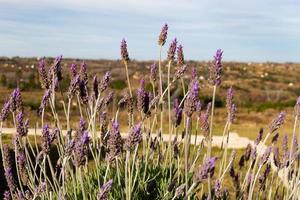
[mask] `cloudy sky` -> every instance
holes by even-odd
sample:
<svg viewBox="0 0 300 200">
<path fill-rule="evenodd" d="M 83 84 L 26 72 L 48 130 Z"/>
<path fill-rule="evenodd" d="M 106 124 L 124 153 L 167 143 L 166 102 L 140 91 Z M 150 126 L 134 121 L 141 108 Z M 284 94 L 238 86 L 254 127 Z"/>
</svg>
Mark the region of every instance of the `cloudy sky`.
<svg viewBox="0 0 300 200">
<path fill-rule="evenodd" d="M 184 47 L 186 59 L 203 60 L 210 60 L 218 47 L 224 49 L 224 60 L 249 61 L 291 61 L 300 62 L 300 0 L 294 0 L 168 0 L 60 0 L 0 0 L 0 56 L 54 56 L 62 54 L 66 57 L 119 59 L 119 44 L 123 37 L 127 40 L 131 59 L 156 59 L 158 55 L 157 38 L 163 24 L 168 22 L 169 28 L 168 42 L 165 47 L 165 51 L 171 41 L 175 36 Z"/>
</svg>

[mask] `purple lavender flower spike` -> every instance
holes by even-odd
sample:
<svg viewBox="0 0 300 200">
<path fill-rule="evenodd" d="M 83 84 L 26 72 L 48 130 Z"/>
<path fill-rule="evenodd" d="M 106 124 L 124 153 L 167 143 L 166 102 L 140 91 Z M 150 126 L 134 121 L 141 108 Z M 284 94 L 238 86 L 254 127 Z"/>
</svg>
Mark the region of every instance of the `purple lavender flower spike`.
<svg viewBox="0 0 300 200">
<path fill-rule="evenodd" d="M 3 195 L 3 200 L 12 200 L 11 195 L 9 191 L 5 191 Z"/>
<path fill-rule="evenodd" d="M 75 96 L 76 92 L 78 91 L 80 82 L 81 82 L 80 77 L 79 75 L 76 75 L 71 81 L 68 91 L 68 98 L 71 99 Z"/>
<path fill-rule="evenodd" d="M 28 124 L 26 126 L 26 123 L 24 121 L 24 114 L 25 113 L 21 112 L 16 116 L 17 128 L 16 126 L 17 130 L 17 135 L 21 137 L 23 137 L 27 135 L 28 131 Z M 26 122 L 28 123 L 28 121 Z"/>
<path fill-rule="evenodd" d="M 281 168 L 282 165 L 280 159 L 279 152 L 279 148 L 277 147 L 275 148 L 273 148 L 273 156 L 274 164 L 277 168 Z"/>
<path fill-rule="evenodd" d="M 158 44 L 161 46 L 163 46 L 165 43 L 167 38 L 168 30 L 168 26 L 166 23 L 163 27 L 159 36 Z"/>
<path fill-rule="evenodd" d="M 38 114 L 40 115 L 42 114 L 42 110 L 46 108 L 45 107 L 49 104 L 49 100 L 51 95 L 51 90 L 49 89 L 47 89 L 44 94 L 42 99 L 41 104 L 38 110 Z"/>
<path fill-rule="evenodd" d="M 8 167 L 4 169 L 4 175 L 6 179 L 8 187 L 9 187 L 11 191 L 15 191 L 16 187 L 15 181 L 13 176 L 13 172 L 11 167 Z"/>
<path fill-rule="evenodd" d="M 277 133 L 272 137 L 272 141 L 271 139 L 273 145 L 275 145 L 277 142 L 279 137 L 279 133 Z"/>
<path fill-rule="evenodd" d="M 142 123 L 140 123 L 136 125 L 132 128 L 128 137 L 126 140 L 125 145 L 125 149 L 129 151 L 134 149 L 142 140 Z"/>
<path fill-rule="evenodd" d="M 54 73 L 54 74 L 56 77 L 58 81 L 58 82 L 62 80 L 62 66 L 61 68 L 62 55 L 58 56 L 57 56 L 54 62 L 52 69 Z"/>
<path fill-rule="evenodd" d="M 175 127 L 178 127 L 180 124 L 182 120 L 182 115 L 183 109 L 179 106 L 179 102 L 178 99 L 175 99 L 174 106 L 174 123 Z"/>
<path fill-rule="evenodd" d="M 210 68 L 210 80 L 213 86 L 219 86 L 221 83 L 221 75 L 223 66 L 222 65 L 222 57 L 223 51 L 220 49 L 219 48 L 216 52 L 212 66 Z"/>
<path fill-rule="evenodd" d="M 1 122 L 5 121 L 8 117 L 11 104 L 10 100 L 9 102 L 8 100 L 4 105 L 1 111 L 0 116 L 0 120 Z"/>
<path fill-rule="evenodd" d="M 187 67 L 187 65 L 181 65 L 181 67 L 179 67 L 175 74 L 175 78 L 178 79 L 182 77 L 186 71 Z"/>
<path fill-rule="evenodd" d="M 50 153 L 50 150 L 51 144 L 55 139 L 57 135 L 59 132 L 59 130 L 58 129 L 54 129 L 51 133 L 50 130 L 50 128 L 48 124 L 45 124 L 44 128 L 43 126 L 42 135 L 43 141 L 42 145 L 42 149 L 43 153 L 48 154 Z"/>
<path fill-rule="evenodd" d="M 215 192 L 215 196 L 218 198 L 222 198 L 223 197 L 223 193 L 221 183 L 219 179 L 217 179 L 215 183 L 215 189 L 214 187 Z"/>
<path fill-rule="evenodd" d="M 103 77 L 100 83 L 100 91 L 102 92 L 106 90 L 107 89 L 110 78 L 110 72 L 106 72 Z"/>
<path fill-rule="evenodd" d="M 111 104 L 112 101 L 114 96 L 114 92 L 110 91 L 106 97 L 105 96 L 103 103 L 104 101 L 105 106 L 108 106 L 110 102 Z"/>
<path fill-rule="evenodd" d="M 196 109 L 197 117 L 200 118 L 201 116 L 202 104 L 200 100 L 198 100 L 196 104 Z"/>
<path fill-rule="evenodd" d="M 23 103 L 21 93 L 19 88 L 16 88 L 12 93 L 10 99 L 10 108 L 12 112 L 17 111 L 15 110 L 22 111 L 23 111 Z"/>
<path fill-rule="evenodd" d="M 203 130 L 205 137 L 207 137 L 209 132 L 209 119 L 211 112 L 211 103 L 210 101 L 207 105 L 207 107 L 206 111 L 201 117 L 201 129 Z"/>
<path fill-rule="evenodd" d="M 43 57 L 39 62 L 38 70 L 39 74 L 40 84 L 41 82 L 41 87 L 45 89 L 49 89 L 50 85 L 47 73 L 45 66 L 45 60 Z"/>
<path fill-rule="evenodd" d="M 258 180 L 259 182 L 259 189 L 261 190 L 265 190 L 266 183 L 267 177 L 269 174 L 271 169 L 271 165 L 269 163 L 266 167 L 265 171 L 260 175 Z"/>
<path fill-rule="evenodd" d="M 70 66 L 70 71 L 73 78 L 77 75 L 77 65 L 74 63 L 73 62 Z"/>
<path fill-rule="evenodd" d="M 209 176 L 212 177 L 214 173 L 217 157 L 213 157 L 211 158 L 207 158 L 199 169 L 194 175 L 194 182 L 197 183 L 202 182 L 208 178 Z"/>
<path fill-rule="evenodd" d="M 76 155 L 74 158 L 74 165 L 78 167 L 79 167 L 85 164 L 87 160 L 87 158 L 89 147 L 89 142 L 90 140 L 88 135 L 88 131 L 85 130 L 80 137 L 75 138 L 76 140 L 74 146 L 74 154 Z"/>
<path fill-rule="evenodd" d="M 112 187 L 113 180 L 110 180 L 104 184 L 100 187 L 99 192 L 97 194 L 97 200 L 108 200 L 108 194 Z"/>
<path fill-rule="evenodd" d="M 120 47 L 121 53 L 121 57 L 124 62 L 128 62 L 130 60 L 129 57 L 127 48 L 127 44 L 125 39 L 122 39 Z"/>
<path fill-rule="evenodd" d="M 244 157 L 245 155 L 245 160 L 248 161 L 249 160 L 251 156 L 252 148 L 251 144 L 249 143 L 246 148 L 245 150 Z"/>
<path fill-rule="evenodd" d="M 150 67 L 150 77 L 153 82 L 155 82 L 157 77 L 158 69 L 156 63 L 153 63 Z"/>
<path fill-rule="evenodd" d="M 284 122 L 285 116 L 286 116 L 285 112 L 280 112 L 280 113 L 277 118 L 274 119 L 269 126 L 269 133 L 273 134 L 271 133 L 273 133 L 281 127 Z"/>
<path fill-rule="evenodd" d="M 185 62 L 184 59 L 183 46 L 180 44 L 177 49 L 177 64 L 179 67 L 183 65 L 184 65 Z"/>
<path fill-rule="evenodd" d="M 196 103 L 198 102 L 199 90 L 199 82 L 197 80 L 193 80 L 191 84 L 184 104 L 184 110 L 187 116 L 191 117 L 192 115 L 196 110 Z"/>
<path fill-rule="evenodd" d="M 282 150 L 285 152 L 289 151 L 288 150 L 288 135 L 284 135 L 283 139 L 282 140 Z"/>
<path fill-rule="evenodd" d="M 93 80 L 93 90 L 94 98 L 97 99 L 99 95 L 99 83 L 97 75 L 94 75 Z"/>
<path fill-rule="evenodd" d="M 28 181 L 28 177 L 26 165 L 26 159 L 25 155 L 23 151 L 19 151 L 21 152 L 18 152 L 17 158 L 17 162 L 19 169 L 19 171 L 22 183 L 24 184 L 22 185 L 27 185 Z"/>
<path fill-rule="evenodd" d="M 80 68 L 80 79 L 84 81 L 84 82 L 87 87 L 88 80 L 87 67 L 87 63 L 86 65 L 85 61 L 82 61 Z"/>
<path fill-rule="evenodd" d="M 177 40 L 175 37 L 174 39 L 171 43 L 168 51 L 167 59 L 169 62 L 173 62 L 175 58 L 175 55 L 177 47 Z"/>
<path fill-rule="evenodd" d="M 197 71 L 195 67 L 193 67 L 192 70 L 192 77 L 191 75 L 192 80 L 197 79 Z"/>
<path fill-rule="evenodd" d="M 256 145 L 257 145 L 261 142 L 263 135 L 264 130 L 265 129 L 261 128 L 254 143 Z"/>
<path fill-rule="evenodd" d="M 123 147 L 123 140 L 120 134 L 119 127 L 119 126 L 118 122 L 114 120 L 112 123 L 112 129 L 108 137 L 107 145 L 108 147 L 108 151 L 106 157 L 106 159 L 110 162 L 112 162 L 115 158 L 116 157 L 122 153 Z"/>
<path fill-rule="evenodd" d="M 87 91 L 87 87 L 85 86 L 87 86 L 85 81 L 84 80 L 80 80 L 79 83 L 79 95 L 81 100 L 83 104 L 87 104 L 89 99 Z"/>
<path fill-rule="evenodd" d="M 141 79 L 140 84 L 140 86 L 138 90 L 137 91 L 137 107 L 139 111 L 143 111 L 146 115 L 148 113 L 149 107 L 149 94 L 145 91 L 144 86 L 145 88 L 145 83 L 144 79 Z"/>
</svg>

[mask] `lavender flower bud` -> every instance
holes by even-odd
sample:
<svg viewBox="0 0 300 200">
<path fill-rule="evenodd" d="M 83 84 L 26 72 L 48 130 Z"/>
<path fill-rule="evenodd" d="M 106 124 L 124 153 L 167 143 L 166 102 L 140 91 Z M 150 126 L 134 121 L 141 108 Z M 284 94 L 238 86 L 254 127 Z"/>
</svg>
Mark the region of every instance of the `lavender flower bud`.
<svg viewBox="0 0 300 200">
<path fill-rule="evenodd" d="M 110 78 L 110 72 L 106 72 L 103 77 L 100 84 L 100 91 L 103 92 L 108 86 L 108 85 Z"/>
<path fill-rule="evenodd" d="M 165 44 L 167 37 L 168 30 L 168 26 L 166 23 L 163 27 L 159 36 L 158 44 L 161 46 L 163 46 Z"/>
<path fill-rule="evenodd" d="M 49 125 L 47 124 L 45 124 L 44 128 L 43 126 L 42 135 L 43 141 L 42 145 L 42 149 L 43 153 L 47 154 L 51 153 L 50 152 L 51 143 L 55 140 L 57 133 L 58 135 L 59 130 L 58 129 L 54 129 L 51 133 L 50 130 Z"/>
<path fill-rule="evenodd" d="M 143 78 L 140 82 L 140 87 L 137 92 L 137 107 L 139 111 L 143 111 L 146 115 L 148 113 L 149 107 L 149 94 L 145 91 L 144 86 L 145 82 Z"/>
<path fill-rule="evenodd" d="M 228 116 L 228 121 L 232 123 L 233 123 L 233 122 L 235 118 L 236 107 L 234 103 L 233 102 L 233 91 L 232 87 L 230 87 L 227 92 L 226 105 Z"/>
<path fill-rule="evenodd" d="M 223 193 L 220 180 L 218 178 L 215 183 L 215 188 L 214 186 L 215 194 L 216 198 L 222 198 L 223 197 Z"/>
<path fill-rule="evenodd" d="M 72 63 L 70 67 L 71 74 L 73 78 L 77 76 L 77 65 L 74 63 Z"/>
<path fill-rule="evenodd" d="M 112 161 L 119 155 L 122 153 L 123 147 L 123 143 L 124 143 L 122 138 L 120 134 L 119 127 L 119 125 L 117 121 L 113 121 L 112 124 L 112 130 L 109 135 L 108 138 L 107 144 L 108 148 L 107 156 L 106 159 L 111 162 Z"/>
<path fill-rule="evenodd" d="M 80 80 L 79 83 L 79 95 L 81 100 L 83 104 L 87 104 L 88 102 L 88 97 L 86 83 L 84 80 Z"/>
<path fill-rule="evenodd" d="M 74 149 L 74 153 L 76 156 L 74 158 L 74 165 L 77 167 L 79 167 L 85 164 L 87 160 L 88 151 L 89 149 L 88 144 L 89 146 L 89 140 L 90 140 L 88 135 L 88 131 L 84 131 L 81 136 L 81 137 L 76 139 Z"/>
<path fill-rule="evenodd" d="M 185 61 L 184 62 L 184 57 L 183 48 L 181 44 L 180 44 L 177 49 L 177 66 L 179 66 L 179 67 L 183 65 L 184 65 Z"/>
<path fill-rule="evenodd" d="M 288 150 L 288 136 L 286 135 L 284 135 L 282 142 L 282 150 L 285 152 L 289 151 Z"/>
<path fill-rule="evenodd" d="M 299 96 L 296 103 L 294 107 L 294 112 L 296 117 L 297 116 L 299 119 L 300 115 L 300 96 Z"/>
<path fill-rule="evenodd" d="M 175 127 L 178 127 L 180 124 L 182 120 L 182 115 L 183 109 L 179 106 L 179 102 L 178 99 L 175 99 L 174 106 L 174 123 Z"/>
<path fill-rule="evenodd" d="M 294 136 L 292 143 L 292 150 L 291 155 L 292 153 L 293 157 L 298 150 L 298 142 L 296 136 Z"/>
<path fill-rule="evenodd" d="M 129 57 L 127 48 L 127 44 L 125 39 L 122 39 L 120 47 L 121 53 L 121 57 L 124 62 L 128 62 L 130 60 Z"/>
<path fill-rule="evenodd" d="M 27 185 L 28 181 L 28 174 L 26 166 L 26 159 L 25 155 L 23 151 L 19 151 L 21 152 L 18 152 L 17 158 L 17 162 L 19 170 L 21 180 L 23 184 L 23 185 Z"/>
<path fill-rule="evenodd" d="M 3 200 L 12 200 L 10 192 L 6 190 L 3 195 Z"/>
<path fill-rule="evenodd" d="M 4 175 L 6 179 L 7 184 L 11 191 L 15 191 L 16 187 L 15 181 L 13 176 L 13 172 L 11 167 L 6 167 L 4 170 Z"/>
<path fill-rule="evenodd" d="M 108 200 L 108 194 L 112 187 L 112 185 L 113 181 L 111 180 L 110 180 L 101 186 L 97 195 L 97 200 Z"/>
<path fill-rule="evenodd" d="M 157 105 L 159 101 L 161 96 L 159 94 L 157 95 L 150 101 L 149 108 L 152 108 L 156 106 L 154 105 Z"/>
<path fill-rule="evenodd" d="M 263 135 L 264 130 L 265 129 L 261 128 L 254 143 L 256 145 L 257 145 L 261 142 Z"/>
<path fill-rule="evenodd" d="M 217 157 L 213 157 L 211 158 L 207 158 L 199 169 L 194 175 L 194 182 L 197 183 L 202 182 L 208 178 L 209 176 L 212 177 L 214 173 Z"/>
<path fill-rule="evenodd" d="M 192 80 L 197 79 L 197 71 L 195 67 L 193 67 L 192 70 L 192 77 L 191 75 Z"/>
<path fill-rule="evenodd" d="M 156 81 L 158 70 L 156 63 L 153 63 L 150 67 L 150 78 L 154 83 Z"/>
<path fill-rule="evenodd" d="M 38 114 L 40 115 L 42 114 L 42 110 L 45 109 L 46 106 L 48 105 L 51 94 L 51 90 L 49 89 L 47 89 L 44 94 L 42 99 L 41 104 L 38 110 Z"/>
<path fill-rule="evenodd" d="M 12 92 L 10 99 L 10 108 L 12 112 L 17 111 L 15 110 L 22 111 L 23 111 L 23 103 L 20 90 L 21 89 L 17 88 Z"/>
<path fill-rule="evenodd" d="M 260 160 L 260 164 L 261 166 L 268 162 L 272 148 L 270 147 L 268 147 L 265 151 L 263 155 L 261 156 Z"/>
<path fill-rule="evenodd" d="M 187 67 L 187 65 L 181 65 L 181 67 L 179 67 L 175 74 L 175 78 L 178 79 L 182 77 L 186 71 Z"/>
<path fill-rule="evenodd" d="M 200 100 L 198 100 L 196 104 L 196 109 L 197 117 L 200 118 L 201 116 L 202 104 Z"/>
<path fill-rule="evenodd" d="M 98 86 L 99 88 L 99 83 L 97 75 L 96 74 L 93 78 L 93 90 L 95 99 L 97 99 L 99 95 L 99 91 Z"/>
<path fill-rule="evenodd" d="M 205 136 L 207 136 L 209 132 L 209 119 L 211 112 L 211 103 L 210 101 L 207 105 L 207 107 L 206 111 L 201 117 L 201 128 L 204 133 Z"/>
<path fill-rule="evenodd" d="M 56 76 L 57 80 L 60 81 L 62 80 L 62 69 L 61 67 L 62 55 L 61 55 L 57 57 L 56 58 L 52 68 L 53 71 L 55 76 Z"/>
<path fill-rule="evenodd" d="M 28 121 L 27 119 L 24 123 L 24 114 L 25 113 L 21 112 L 16 116 L 17 128 L 16 126 L 17 130 L 17 135 L 21 137 L 23 137 L 27 135 L 28 131 Z"/>
<path fill-rule="evenodd" d="M 196 104 L 198 100 L 199 92 L 199 82 L 197 80 L 193 80 L 190 85 L 190 86 L 185 102 L 184 106 L 184 110 L 187 116 L 191 117 L 192 115 L 196 110 Z"/>
<path fill-rule="evenodd" d="M 273 133 L 281 127 L 284 122 L 285 116 L 286 115 L 285 112 L 281 112 L 276 119 L 273 120 L 269 126 L 269 133 L 273 134 L 271 133 Z"/>
<path fill-rule="evenodd" d="M 142 123 L 140 123 L 136 125 L 132 127 L 132 128 L 128 137 L 125 142 L 125 149 L 128 151 L 133 150 L 142 140 L 142 132 L 141 127 L 142 129 Z"/>
<path fill-rule="evenodd" d="M 180 152 L 178 143 L 177 138 L 178 137 L 175 137 L 173 143 L 173 147 L 174 159 L 178 159 L 179 158 L 179 154 Z"/>
<path fill-rule="evenodd" d="M 85 85 L 87 85 L 88 81 L 87 66 L 87 65 L 84 61 L 81 63 L 80 70 L 80 78 L 83 82 L 84 80 Z"/>
<path fill-rule="evenodd" d="M 47 73 L 45 66 L 45 60 L 43 57 L 39 62 L 38 70 L 39 74 L 40 84 L 41 82 L 41 87 L 45 89 L 49 89 L 50 85 Z"/>
<path fill-rule="evenodd" d="M 5 121 L 8 117 L 11 104 L 10 100 L 9 102 L 8 100 L 4 105 L 1 111 L 0 116 L 0 120 L 1 122 Z"/>
<path fill-rule="evenodd" d="M 250 159 L 252 148 L 251 144 L 249 143 L 246 148 L 244 155 L 245 156 L 245 160 L 248 161 Z"/>
<path fill-rule="evenodd" d="M 273 155 L 274 165 L 278 168 L 280 168 L 282 165 L 280 159 L 279 152 L 279 148 L 277 147 L 275 148 L 273 148 Z"/>
<path fill-rule="evenodd" d="M 274 146 L 277 142 L 279 137 L 279 133 L 276 133 L 272 138 L 272 143 Z"/>
<path fill-rule="evenodd" d="M 219 86 L 221 83 L 221 75 L 223 66 L 222 65 L 221 60 L 222 62 L 222 57 L 223 51 L 220 49 L 219 48 L 216 52 L 212 66 L 210 68 L 210 80 L 213 86 Z"/>
<path fill-rule="evenodd" d="M 171 43 L 168 51 L 167 59 L 169 62 L 173 62 L 175 58 L 175 55 L 177 47 L 177 40 L 175 37 L 174 39 Z"/>
<path fill-rule="evenodd" d="M 99 115 L 100 120 L 100 124 L 101 136 L 102 141 L 105 142 L 102 140 L 104 140 L 106 135 L 108 131 L 108 126 L 107 113 L 105 112 L 101 112 L 100 117 Z"/>
<path fill-rule="evenodd" d="M 271 165 L 269 163 L 266 167 L 265 171 L 260 175 L 258 180 L 259 182 L 259 188 L 260 190 L 264 190 L 265 188 L 265 186 L 268 174 L 269 174 L 271 169 Z"/>
<path fill-rule="evenodd" d="M 175 179 L 173 179 L 168 186 L 167 191 L 170 193 L 173 191 L 176 185 L 177 180 Z"/>
<path fill-rule="evenodd" d="M 103 102 L 107 107 L 111 101 L 112 103 L 114 93 L 113 92 L 109 92 L 109 93 L 105 98 Z"/>
<path fill-rule="evenodd" d="M 251 148 L 251 152 L 250 156 L 253 161 L 256 159 L 257 155 L 257 150 L 256 146 L 255 146 Z"/>
</svg>

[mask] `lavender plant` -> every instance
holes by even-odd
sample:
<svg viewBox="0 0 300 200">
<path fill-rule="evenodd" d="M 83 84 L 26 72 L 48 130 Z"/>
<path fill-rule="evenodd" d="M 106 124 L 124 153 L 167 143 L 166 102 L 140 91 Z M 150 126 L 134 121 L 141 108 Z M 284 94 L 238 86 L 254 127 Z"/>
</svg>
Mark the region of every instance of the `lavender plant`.
<svg viewBox="0 0 300 200">
<path fill-rule="evenodd" d="M 277 146 L 279 136 L 277 132 L 285 121 L 285 112 L 281 112 L 270 124 L 267 129 L 260 129 L 256 140 L 247 146 L 240 156 L 235 150 L 229 156 L 230 129 L 236 118 L 236 107 L 233 87 L 228 88 L 226 99 L 227 114 L 223 131 L 221 150 L 213 151 L 212 142 L 215 134 L 214 121 L 215 97 L 222 78 L 222 50 L 217 50 L 209 69 L 210 82 L 212 87 L 212 101 L 206 104 L 200 100 L 202 83 L 198 79 L 197 71 L 194 67 L 191 74 L 183 75 L 190 69 L 184 60 L 183 45 L 177 45 L 177 38 L 172 41 L 168 50 L 165 69 L 162 54 L 162 49 L 167 41 L 168 25 L 165 23 L 159 36 L 159 60 L 151 65 L 149 75 L 145 74 L 137 88 L 131 87 L 129 59 L 126 40 L 122 39 L 120 49 L 122 61 L 124 63 L 128 89 L 118 103 L 114 105 L 115 93 L 110 88 L 111 73 L 106 71 L 101 80 L 97 74 L 90 76 L 87 63 L 73 63 L 69 68 L 71 80 L 66 94 L 60 89 L 61 80 L 65 77 L 62 56 L 58 56 L 49 67 L 44 58 L 40 60 L 38 69 L 41 85 L 44 91 L 38 111 L 41 126 L 35 126 L 35 140 L 28 139 L 32 132 L 33 123 L 27 120 L 20 89 L 14 90 L 4 104 L 0 114 L 0 142 L 6 188 L 2 199 L 96 199 L 101 200 L 116 199 L 213 199 L 297 199 L 300 194 L 300 177 L 299 164 L 300 154 L 298 145 L 297 130 L 299 125 L 300 99 L 297 100 L 294 110 L 295 119 L 291 141 L 285 136 L 281 142 L 282 148 Z M 11 119 L 15 129 L 12 144 L 4 144 L 4 123 Z M 173 87 L 182 85 L 183 96 L 178 96 L 172 92 Z M 189 79 L 188 90 L 185 87 L 186 75 Z M 201 134 L 204 138 L 200 143 L 197 136 Z M 79 122 L 74 123 L 75 116 L 80 116 Z M 59 104 L 63 104 L 63 111 L 59 112 Z M 152 89 L 146 87 L 147 82 L 151 83 Z M 122 119 L 123 113 L 127 114 L 127 120 Z M 116 106 L 117 110 L 113 112 L 111 106 Z M 195 137 L 194 144 L 190 141 Z M 166 120 L 164 114 L 169 115 Z"/>
</svg>

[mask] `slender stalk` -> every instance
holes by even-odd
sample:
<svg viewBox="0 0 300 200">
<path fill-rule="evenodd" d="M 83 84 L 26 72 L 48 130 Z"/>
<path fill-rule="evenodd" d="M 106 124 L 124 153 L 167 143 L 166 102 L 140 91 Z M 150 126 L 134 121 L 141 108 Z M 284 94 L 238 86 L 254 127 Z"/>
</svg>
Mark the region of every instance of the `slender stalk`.
<svg viewBox="0 0 300 200">
<path fill-rule="evenodd" d="M 186 197 L 187 199 L 188 189 L 189 189 L 188 182 L 188 160 L 189 154 L 188 156 L 189 150 L 189 141 L 188 137 L 189 133 L 190 117 L 187 117 L 185 136 L 185 146 L 184 151 L 185 149 L 184 154 L 185 152 L 184 156 L 185 164 L 185 190 Z"/>
</svg>

